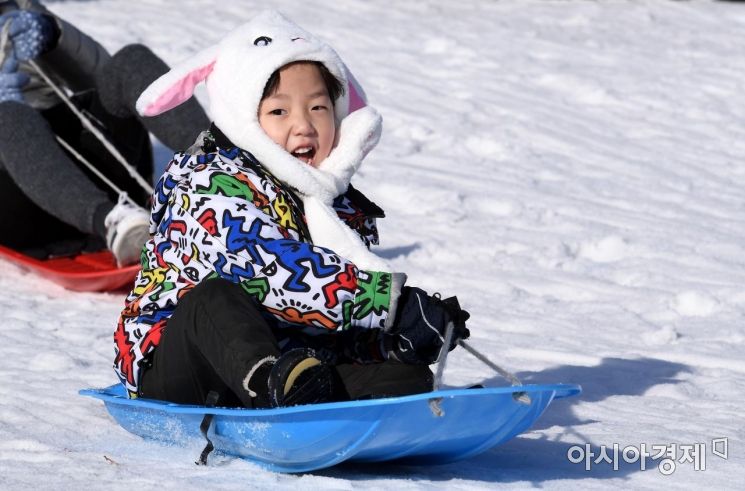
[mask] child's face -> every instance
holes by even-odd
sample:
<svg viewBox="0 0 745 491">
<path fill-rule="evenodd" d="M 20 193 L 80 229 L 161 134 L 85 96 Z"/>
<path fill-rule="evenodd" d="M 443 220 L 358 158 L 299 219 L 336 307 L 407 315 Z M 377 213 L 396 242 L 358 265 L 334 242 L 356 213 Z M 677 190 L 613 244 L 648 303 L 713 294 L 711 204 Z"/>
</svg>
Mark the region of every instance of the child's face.
<svg viewBox="0 0 745 491">
<path fill-rule="evenodd" d="M 295 63 L 281 68 L 279 83 L 276 91 L 260 102 L 258 115 L 260 126 L 273 141 L 297 158 L 310 165 L 316 167 L 328 156 L 333 147 L 335 136 L 334 108 L 325 84 L 317 67 L 311 63 Z"/>
</svg>

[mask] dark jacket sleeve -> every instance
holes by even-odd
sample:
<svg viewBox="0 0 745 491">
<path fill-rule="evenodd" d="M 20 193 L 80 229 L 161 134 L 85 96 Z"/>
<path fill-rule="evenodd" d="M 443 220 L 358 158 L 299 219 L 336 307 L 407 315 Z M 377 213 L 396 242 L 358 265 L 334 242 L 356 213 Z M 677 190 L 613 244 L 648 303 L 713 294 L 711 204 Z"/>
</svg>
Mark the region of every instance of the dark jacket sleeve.
<svg viewBox="0 0 745 491">
<path fill-rule="evenodd" d="M 56 47 L 40 57 L 40 61 L 51 71 L 61 78 L 72 91 L 79 91 L 95 87 L 95 75 L 110 58 L 109 54 L 102 45 L 66 21 L 56 16 L 47 10 L 46 12 L 56 20 L 60 31 L 60 36 Z"/>
</svg>

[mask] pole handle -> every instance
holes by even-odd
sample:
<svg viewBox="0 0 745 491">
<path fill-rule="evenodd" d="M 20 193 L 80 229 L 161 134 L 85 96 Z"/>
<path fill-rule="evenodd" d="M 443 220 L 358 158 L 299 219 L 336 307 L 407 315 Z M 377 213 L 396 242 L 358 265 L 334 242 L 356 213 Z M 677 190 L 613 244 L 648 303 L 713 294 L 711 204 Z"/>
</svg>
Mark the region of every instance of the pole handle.
<svg viewBox="0 0 745 491">
<path fill-rule="evenodd" d="M 494 363 L 464 340 L 459 340 L 458 344 L 475 357 L 491 368 L 504 378 L 510 382 L 512 386 L 522 386 L 523 384 L 515 375 L 499 366 Z M 513 392 L 513 398 L 518 402 L 529 405 L 531 402 L 530 396 L 525 392 Z"/>
</svg>

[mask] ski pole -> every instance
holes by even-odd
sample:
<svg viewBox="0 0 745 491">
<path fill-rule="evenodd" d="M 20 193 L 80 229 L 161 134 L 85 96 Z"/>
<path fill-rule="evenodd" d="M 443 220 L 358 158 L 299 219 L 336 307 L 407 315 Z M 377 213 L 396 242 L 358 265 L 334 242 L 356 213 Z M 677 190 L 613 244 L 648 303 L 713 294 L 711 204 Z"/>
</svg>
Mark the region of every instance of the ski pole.
<svg viewBox="0 0 745 491">
<path fill-rule="evenodd" d="M 504 378 L 508 380 L 514 386 L 524 385 L 522 383 L 515 375 L 492 362 L 484 355 L 463 340 L 459 340 L 458 344 L 471 354 L 495 371 Z"/>
<path fill-rule="evenodd" d="M 433 392 L 439 390 L 447 359 L 454 329 L 454 324 L 452 321 L 447 324 L 445 335 L 438 359 L 438 364 L 436 372 L 433 378 Z M 441 417 L 445 415 L 440 405 L 442 398 L 437 397 L 429 399 L 429 405 L 431 410 L 436 417 Z"/>
<path fill-rule="evenodd" d="M 438 359 L 438 365 L 433 381 L 433 391 L 439 390 L 447 359 L 454 329 L 454 325 L 452 321 L 447 324 L 444 340 Z"/>
<path fill-rule="evenodd" d="M 509 381 L 514 386 L 522 386 L 523 384 L 515 375 L 499 366 L 488 359 L 488 358 L 465 341 L 461 339 L 462 340 L 458 340 L 458 344 L 475 357 L 494 370 L 501 376 Z M 529 396 L 526 392 L 513 392 L 513 398 L 519 402 L 526 404 L 530 404 L 531 400 Z"/>
</svg>

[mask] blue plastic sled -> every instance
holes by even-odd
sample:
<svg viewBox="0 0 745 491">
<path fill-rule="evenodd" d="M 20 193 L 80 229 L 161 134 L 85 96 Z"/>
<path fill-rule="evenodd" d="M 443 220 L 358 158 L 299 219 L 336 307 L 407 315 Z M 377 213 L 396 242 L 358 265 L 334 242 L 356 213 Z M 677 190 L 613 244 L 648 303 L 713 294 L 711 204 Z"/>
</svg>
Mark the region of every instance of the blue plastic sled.
<svg viewBox="0 0 745 491">
<path fill-rule="evenodd" d="M 526 385 L 510 387 L 445 390 L 401 397 L 300 406 L 263 410 L 216 408 L 182 405 L 147 399 L 128 399 L 121 384 L 106 388 L 81 390 L 80 394 L 103 400 L 110 414 L 125 429 L 144 438 L 175 444 L 204 439 L 199 430 L 204 414 L 215 414 L 208 434 L 218 451 L 245 458 L 273 471 L 288 472 L 305 472 L 332 466 L 343 461 L 372 462 L 398 459 L 412 464 L 442 464 L 471 457 L 508 440 L 529 428 L 553 400 L 580 394 L 581 388 L 576 385 Z M 440 417 L 433 411 L 429 401 L 439 397 Z M 525 393 L 529 397 L 515 398 L 518 393 Z"/>
</svg>

